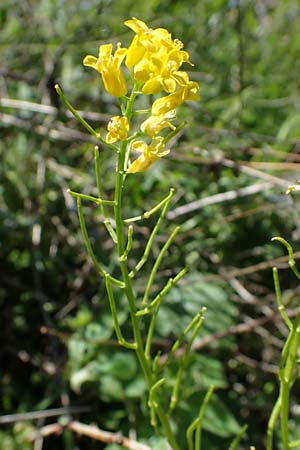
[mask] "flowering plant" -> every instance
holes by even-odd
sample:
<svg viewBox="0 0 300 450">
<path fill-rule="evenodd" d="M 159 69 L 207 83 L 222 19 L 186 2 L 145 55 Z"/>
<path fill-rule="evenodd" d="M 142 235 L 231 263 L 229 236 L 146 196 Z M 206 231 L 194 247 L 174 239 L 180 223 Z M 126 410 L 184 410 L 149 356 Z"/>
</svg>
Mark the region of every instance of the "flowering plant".
<svg viewBox="0 0 300 450">
<path fill-rule="evenodd" d="M 161 250 L 153 266 L 142 298 L 138 296 L 134 287 L 134 281 L 137 274 L 148 260 L 153 243 L 172 200 L 174 189 L 149 211 L 135 217 L 123 218 L 122 212 L 123 198 L 123 188 L 127 177 L 138 172 L 145 172 L 158 160 L 169 153 L 168 142 L 183 128 L 184 123 L 176 125 L 176 109 L 187 100 L 199 100 L 199 83 L 190 80 L 188 73 L 180 68 L 185 63 L 192 66 L 188 52 L 183 49 L 183 44 L 163 28 L 151 29 L 143 21 L 133 18 L 124 22 L 135 34 L 127 49 L 118 43 L 114 54 L 112 44 L 100 45 L 98 57 L 89 55 L 84 58 L 83 64 L 96 70 L 101 76 L 105 90 L 119 101 L 120 114 L 112 117 L 107 125 L 107 133 L 104 137 L 82 118 L 65 97 L 58 85 L 56 85 L 57 92 L 66 106 L 89 132 L 104 146 L 117 154 L 114 199 L 104 199 L 102 187 L 99 159 L 100 155 L 98 146 L 95 147 L 95 170 L 99 197 L 69 191 L 72 196 L 76 198 L 80 224 L 88 254 L 105 284 L 114 324 L 115 332 L 120 345 L 135 352 L 143 372 L 148 392 L 148 404 L 150 411 L 151 423 L 158 432 L 166 437 L 172 449 L 176 450 L 180 449 L 177 437 L 178 430 L 174 430 L 171 424 L 173 412 L 178 402 L 183 371 L 192 344 L 203 322 L 205 308 L 201 308 L 173 345 L 166 359 L 162 361 L 159 353 L 155 353 L 152 345 L 157 317 L 162 302 L 170 290 L 187 273 L 188 267 L 184 268 L 167 282 L 155 296 L 151 293 L 156 274 L 165 255 L 180 229 L 176 227 Z M 82 201 L 90 201 L 97 204 L 104 219 L 104 224 L 117 250 L 121 278 L 113 276 L 98 260 L 94 252 L 89 237 L 82 209 Z M 133 222 L 150 217 L 160 211 L 160 215 L 152 231 L 141 258 L 134 267 L 129 267 L 128 258 L 132 247 L 133 237 Z M 127 297 L 132 329 L 132 339 L 124 339 L 118 316 L 118 307 L 115 298 L 115 289 L 122 289 Z M 208 392 L 197 417 L 185 432 L 189 450 L 201 448 L 201 429 L 204 410 L 213 390 L 213 386 Z M 176 380 L 174 386 L 168 386 L 165 374 L 166 369 L 175 358 L 175 351 L 186 341 L 185 350 L 182 357 L 178 358 Z M 135 101 L 141 96 L 157 96 L 148 110 L 135 110 Z M 141 115 L 145 116 L 139 122 L 139 131 L 131 132 L 134 121 Z M 146 329 L 146 333 L 142 336 L 142 328 Z M 160 395 L 164 390 L 167 395 Z"/>
</svg>

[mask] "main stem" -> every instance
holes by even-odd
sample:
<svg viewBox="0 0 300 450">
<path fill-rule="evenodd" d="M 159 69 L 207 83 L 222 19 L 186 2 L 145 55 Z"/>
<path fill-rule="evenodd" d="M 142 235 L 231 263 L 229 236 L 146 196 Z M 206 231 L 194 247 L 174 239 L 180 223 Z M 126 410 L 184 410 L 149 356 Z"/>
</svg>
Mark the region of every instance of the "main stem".
<svg viewBox="0 0 300 450">
<path fill-rule="evenodd" d="M 132 282 L 129 273 L 127 263 L 127 258 L 122 257 L 124 254 L 125 249 L 124 238 L 124 223 L 122 217 L 122 193 L 125 170 L 124 166 L 126 153 L 126 142 L 121 142 L 120 149 L 118 156 L 117 171 L 116 177 L 115 194 L 114 202 L 115 200 L 114 212 L 116 225 L 117 247 L 122 275 L 125 286 L 125 290 L 129 305 L 134 337 L 135 342 L 137 346 L 136 352 L 143 371 L 149 390 L 151 386 L 151 373 L 149 365 L 146 359 L 139 327 L 139 320 L 136 316 L 136 300 L 132 285 Z"/>
<path fill-rule="evenodd" d="M 154 382 L 151 366 L 151 362 L 147 360 L 144 346 L 140 331 L 139 322 L 141 318 L 136 316 L 136 296 L 132 284 L 132 279 L 129 275 L 129 268 L 128 270 L 124 226 L 124 222 L 122 218 L 122 194 L 126 170 L 126 156 L 128 143 L 125 141 L 121 141 L 118 156 L 115 190 L 114 205 L 114 212 L 116 227 L 117 247 L 121 271 L 129 306 L 134 340 L 136 347 L 135 351 L 143 371 L 148 390 L 150 392 Z M 180 450 L 167 417 L 159 404 L 157 412 L 159 416 L 167 438 L 173 450 Z M 133 107 L 134 101 L 137 95 L 138 85 L 135 85 L 127 104 L 125 114 L 129 123 L 133 113 Z"/>
</svg>

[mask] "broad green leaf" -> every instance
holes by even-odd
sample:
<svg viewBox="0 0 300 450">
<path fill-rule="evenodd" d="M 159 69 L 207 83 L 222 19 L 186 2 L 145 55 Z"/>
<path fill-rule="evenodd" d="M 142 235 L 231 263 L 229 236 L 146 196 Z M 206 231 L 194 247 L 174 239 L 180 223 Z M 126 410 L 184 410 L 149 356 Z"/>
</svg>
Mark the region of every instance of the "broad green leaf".
<svg viewBox="0 0 300 450">
<path fill-rule="evenodd" d="M 216 388 L 225 388 L 229 385 L 224 371 L 224 366 L 222 362 L 212 357 L 197 353 L 191 357 L 191 374 L 194 380 L 195 385 L 200 382 L 202 387 L 205 389 L 209 388 L 212 384 L 216 386 Z"/>
<path fill-rule="evenodd" d="M 111 353 L 105 360 L 100 363 L 100 369 L 101 373 L 105 374 L 109 374 L 119 380 L 124 381 L 128 381 L 133 379 L 136 374 L 137 370 L 137 364 L 135 356 L 131 353 L 127 351 L 124 352 L 118 351 L 119 352 Z"/>
<path fill-rule="evenodd" d="M 203 422 L 203 428 L 212 433 L 225 438 L 237 434 L 240 430 L 240 426 L 230 410 L 220 398 L 216 393 L 211 398 L 206 410 Z"/>
<path fill-rule="evenodd" d="M 108 375 L 101 375 L 99 379 L 100 384 L 99 385 L 99 391 L 102 399 L 107 402 L 112 401 L 123 401 L 124 399 L 124 392 L 123 388 L 121 384 L 115 377 Z"/>
</svg>

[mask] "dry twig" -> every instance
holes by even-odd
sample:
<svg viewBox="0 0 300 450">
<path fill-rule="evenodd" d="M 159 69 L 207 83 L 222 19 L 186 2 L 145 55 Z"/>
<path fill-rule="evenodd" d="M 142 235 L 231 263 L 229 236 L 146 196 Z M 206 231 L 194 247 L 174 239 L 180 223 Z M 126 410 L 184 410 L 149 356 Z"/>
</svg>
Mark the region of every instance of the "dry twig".
<svg viewBox="0 0 300 450">
<path fill-rule="evenodd" d="M 39 429 L 35 435 L 32 440 L 34 440 L 37 438 L 44 438 L 54 434 L 58 435 L 62 433 L 65 428 L 72 431 L 79 435 L 88 437 L 94 440 L 103 442 L 107 444 L 117 444 L 125 448 L 132 450 L 152 450 L 150 447 L 135 440 L 125 437 L 118 433 L 109 432 L 101 429 L 94 425 L 89 425 L 76 421 L 71 421 L 65 426 L 58 423 L 47 425 Z"/>
</svg>

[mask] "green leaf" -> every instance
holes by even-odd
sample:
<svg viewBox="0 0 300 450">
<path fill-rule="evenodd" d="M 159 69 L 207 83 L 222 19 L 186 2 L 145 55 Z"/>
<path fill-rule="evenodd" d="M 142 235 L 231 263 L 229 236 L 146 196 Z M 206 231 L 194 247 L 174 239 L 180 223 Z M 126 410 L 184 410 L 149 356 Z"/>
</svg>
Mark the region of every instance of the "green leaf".
<svg viewBox="0 0 300 450">
<path fill-rule="evenodd" d="M 124 398 L 124 392 L 123 388 L 121 384 L 116 378 L 109 375 L 103 375 L 100 379 L 100 384 L 99 389 L 101 397 L 103 400 L 108 402 L 117 400 L 118 401 L 122 401 Z"/>
<path fill-rule="evenodd" d="M 72 330 L 76 330 L 80 328 L 86 327 L 88 324 L 92 319 L 92 314 L 90 310 L 85 306 L 83 306 L 83 307 L 79 309 L 75 317 L 67 318 L 66 323 Z"/>
<path fill-rule="evenodd" d="M 205 355 L 199 354 L 194 354 L 192 357 L 193 362 L 191 364 L 191 368 L 190 368 L 192 376 L 196 385 L 200 381 L 202 387 L 205 389 L 209 388 L 212 384 L 218 388 L 225 388 L 229 385 L 224 371 L 224 366 L 221 361 Z"/>
<path fill-rule="evenodd" d="M 89 341 L 95 343 L 99 343 L 104 342 L 110 338 L 112 333 L 112 330 L 97 323 L 89 323 L 86 329 L 85 336 L 85 338 Z"/>
<path fill-rule="evenodd" d="M 125 390 L 125 394 L 127 398 L 133 398 L 137 399 L 142 397 L 145 393 L 147 389 L 146 384 L 144 378 L 140 375 L 138 375 L 134 377 L 134 378 L 131 383 L 126 384 Z"/>
<path fill-rule="evenodd" d="M 102 374 L 109 374 L 117 379 L 124 381 L 132 380 L 135 375 L 137 371 L 137 364 L 135 356 L 131 353 L 127 352 L 124 353 L 119 351 L 120 352 L 112 353 L 109 358 L 107 358 L 105 362 L 102 360 L 100 368 Z"/>
<path fill-rule="evenodd" d="M 241 427 L 240 426 L 227 406 L 223 402 L 218 395 L 214 394 L 211 398 L 206 410 L 203 422 L 203 428 L 218 436 L 226 438 L 236 434 L 240 431 Z"/>
<path fill-rule="evenodd" d="M 186 276 L 181 284 L 175 286 L 171 291 L 168 298 L 168 304 L 169 309 L 175 303 L 188 314 L 190 318 L 194 317 L 204 305 L 208 309 L 205 313 L 205 321 L 199 332 L 199 336 L 203 336 L 217 332 L 228 328 L 233 324 L 237 313 L 237 308 L 232 303 L 227 289 L 222 285 L 202 282 L 200 276 L 195 273 Z M 177 313 L 177 322 L 180 318 L 181 326 L 184 319 L 184 313 L 179 318 Z M 170 329 L 172 321 L 165 318 L 168 323 Z M 219 340 L 218 345 L 222 344 L 224 342 Z"/>
<path fill-rule="evenodd" d="M 175 336 L 179 335 L 182 330 L 182 322 L 180 316 L 174 311 L 173 311 L 167 306 L 163 305 L 160 309 L 157 317 L 156 326 L 157 330 L 159 330 L 160 335 L 166 337 L 171 336 L 169 335 Z"/>
</svg>

